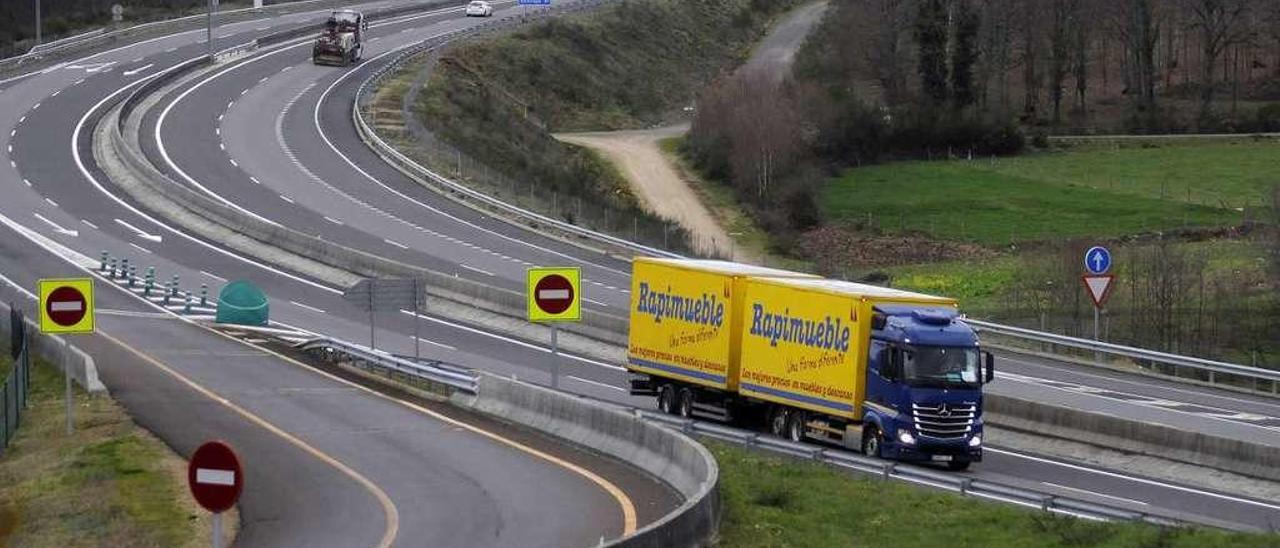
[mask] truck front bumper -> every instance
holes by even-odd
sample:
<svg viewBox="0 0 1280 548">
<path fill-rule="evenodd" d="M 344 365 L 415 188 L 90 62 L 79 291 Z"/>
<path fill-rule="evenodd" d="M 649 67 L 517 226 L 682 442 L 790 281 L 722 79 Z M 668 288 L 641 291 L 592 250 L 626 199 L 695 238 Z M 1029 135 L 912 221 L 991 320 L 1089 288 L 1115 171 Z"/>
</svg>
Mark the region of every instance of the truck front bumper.
<svg viewBox="0 0 1280 548">
<path fill-rule="evenodd" d="M 956 442 L 942 442 L 925 439 L 920 440 L 916 445 L 907 445 L 899 442 L 887 443 L 884 448 L 886 457 L 897 460 L 912 462 L 982 462 L 982 447 L 968 447 L 967 439 Z"/>
</svg>

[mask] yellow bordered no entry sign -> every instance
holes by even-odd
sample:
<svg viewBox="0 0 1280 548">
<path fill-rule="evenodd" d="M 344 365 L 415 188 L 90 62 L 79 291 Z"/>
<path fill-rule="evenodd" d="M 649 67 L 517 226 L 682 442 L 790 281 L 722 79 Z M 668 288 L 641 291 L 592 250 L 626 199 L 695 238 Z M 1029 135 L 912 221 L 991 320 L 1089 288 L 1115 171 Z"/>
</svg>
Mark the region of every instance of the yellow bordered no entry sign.
<svg viewBox="0 0 1280 548">
<path fill-rule="evenodd" d="M 576 267 L 551 267 L 547 268 L 529 268 L 527 276 L 527 311 L 529 320 L 535 322 L 580 321 L 581 312 L 580 269 Z"/>
<path fill-rule="evenodd" d="M 93 280 L 89 278 L 78 278 L 74 279 L 41 279 L 38 283 L 40 329 L 42 333 L 55 334 L 94 333 L 95 329 Z"/>
</svg>

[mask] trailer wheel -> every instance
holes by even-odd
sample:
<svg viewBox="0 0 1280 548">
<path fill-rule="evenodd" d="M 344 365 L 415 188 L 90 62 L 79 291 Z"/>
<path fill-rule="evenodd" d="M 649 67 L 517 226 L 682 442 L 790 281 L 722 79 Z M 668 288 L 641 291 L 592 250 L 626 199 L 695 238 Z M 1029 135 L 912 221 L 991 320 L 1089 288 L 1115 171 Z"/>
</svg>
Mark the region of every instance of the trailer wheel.
<svg viewBox="0 0 1280 548">
<path fill-rule="evenodd" d="M 862 442 L 862 449 L 865 456 L 881 458 L 881 443 L 879 430 L 874 426 L 868 425 L 864 431 Z"/>
<path fill-rule="evenodd" d="M 771 434 L 780 437 L 784 436 L 786 429 L 787 419 L 789 414 L 786 408 L 779 406 L 773 406 L 769 413 L 769 430 Z"/>
<path fill-rule="evenodd" d="M 660 411 L 669 414 L 674 414 L 675 407 L 674 403 L 675 395 L 675 387 L 668 383 L 661 386 L 658 392 L 658 407 Z"/>
<path fill-rule="evenodd" d="M 798 443 L 803 441 L 805 436 L 805 412 L 794 411 L 789 413 L 786 431 L 786 438 L 791 441 Z"/>
<path fill-rule="evenodd" d="M 678 408 L 677 406 L 678 415 L 685 418 L 689 418 L 692 416 L 694 399 L 694 395 L 692 389 L 686 387 L 679 390 Z"/>
</svg>

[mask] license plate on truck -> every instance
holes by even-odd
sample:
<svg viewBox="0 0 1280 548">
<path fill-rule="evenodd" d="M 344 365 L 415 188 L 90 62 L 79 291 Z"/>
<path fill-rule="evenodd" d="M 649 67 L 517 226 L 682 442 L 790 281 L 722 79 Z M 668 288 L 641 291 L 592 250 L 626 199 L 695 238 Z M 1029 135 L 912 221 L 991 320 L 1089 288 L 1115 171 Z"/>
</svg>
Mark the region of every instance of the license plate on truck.
<svg viewBox="0 0 1280 548">
<path fill-rule="evenodd" d="M 953 460 L 953 456 L 949 455 L 932 455 L 931 460 L 937 462 L 949 462 Z"/>
</svg>

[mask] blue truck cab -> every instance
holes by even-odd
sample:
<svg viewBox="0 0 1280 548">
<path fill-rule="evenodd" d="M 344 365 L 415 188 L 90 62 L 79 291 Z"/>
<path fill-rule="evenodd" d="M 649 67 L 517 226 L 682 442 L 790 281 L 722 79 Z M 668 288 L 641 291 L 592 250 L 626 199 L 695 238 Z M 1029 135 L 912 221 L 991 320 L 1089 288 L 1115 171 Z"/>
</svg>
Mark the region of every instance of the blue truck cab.
<svg viewBox="0 0 1280 548">
<path fill-rule="evenodd" d="M 897 460 L 941 463 L 954 470 L 965 470 L 970 463 L 981 461 L 983 440 L 982 385 L 994 379 L 994 361 L 992 355 L 981 351 L 976 333 L 961 319 L 954 308 L 901 305 L 879 305 L 874 310 L 864 399 L 862 449 L 868 455 Z"/>
</svg>

